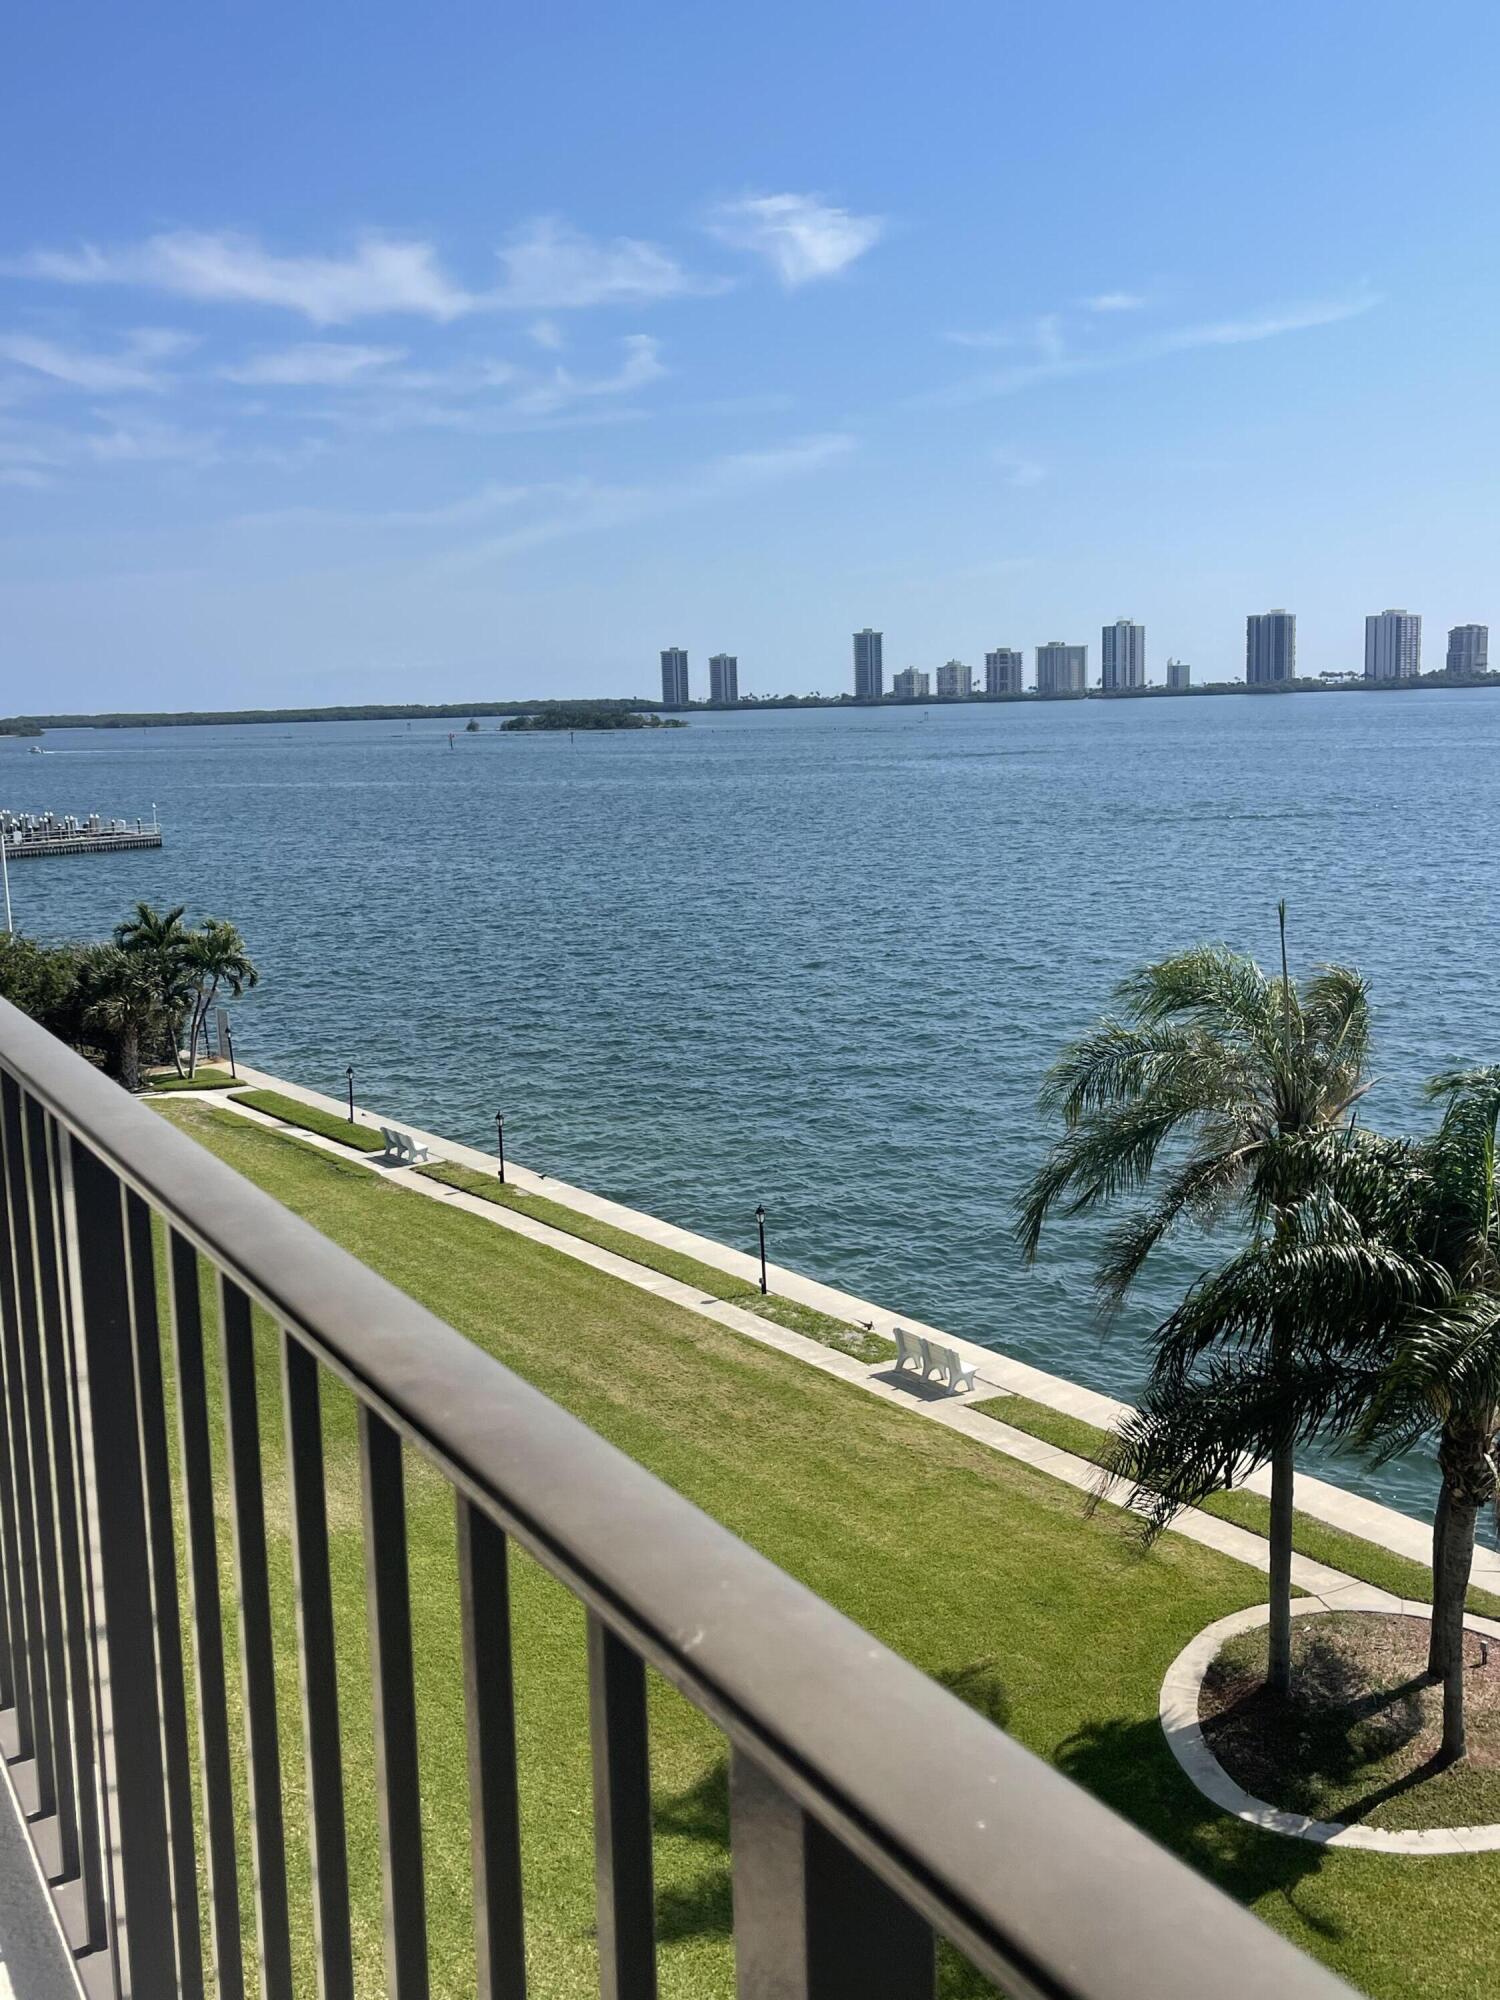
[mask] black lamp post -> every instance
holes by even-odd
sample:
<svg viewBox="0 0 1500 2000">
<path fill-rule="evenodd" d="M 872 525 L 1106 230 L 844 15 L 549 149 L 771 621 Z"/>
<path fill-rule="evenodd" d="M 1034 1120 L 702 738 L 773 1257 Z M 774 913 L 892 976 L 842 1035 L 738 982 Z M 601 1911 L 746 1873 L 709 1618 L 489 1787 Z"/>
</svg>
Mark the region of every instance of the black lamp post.
<svg viewBox="0 0 1500 2000">
<path fill-rule="evenodd" d="M 350 1123 L 355 1123 L 354 1088 L 354 1069 L 352 1064 L 347 1066 L 346 1073 L 348 1096 L 348 1119 Z"/>
<path fill-rule="evenodd" d="M 506 1180 L 503 1130 L 504 1126 L 503 1114 L 496 1112 L 495 1117 L 499 1163 L 499 1171 L 498 1176 L 500 1184 L 504 1185 Z"/>
<path fill-rule="evenodd" d="M 226 1017 L 224 1034 L 231 1072 L 231 1080 L 237 1080 L 232 1033 Z"/>
<path fill-rule="evenodd" d="M 760 1265 L 760 1289 L 762 1296 L 768 1293 L 767 1275 L 765 1231 L 766 1212 L 763 1205 L 758 1205 L 755 1214 L 758 1229 Z"/>
</svg>

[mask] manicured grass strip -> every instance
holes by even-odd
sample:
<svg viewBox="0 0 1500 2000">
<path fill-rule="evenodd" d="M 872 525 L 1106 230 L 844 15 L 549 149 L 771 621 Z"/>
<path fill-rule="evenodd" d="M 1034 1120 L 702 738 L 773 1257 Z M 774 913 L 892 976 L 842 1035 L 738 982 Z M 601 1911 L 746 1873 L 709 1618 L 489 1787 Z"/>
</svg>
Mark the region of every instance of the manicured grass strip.
<svg viewBox="0 0 1500 2000">
<path fill-rule="evenodd" d="M 512 1183 L 501 1184 L 496 1176 L 455 1162 L 438 1162 L 416 1169 L 421 1175 L 524 1215 L 694 1287 L 711 1297 L 738 1302 L 752 1288 L 743 1280 L 692 1257 L 660 1245 L 547 1197 L 522 1191 Z"/>
<path fill-rule="evenodd" d="M 893 1344 L 860 1328 L 788 1299 L 761 1295 L 756 1286 L 725 1271 L 548 1198 L 500 1183 L 497 1176 L 453 1162 L 439 1162 L 416 1169 L 425 1177 L 515 1211 L 690 1286 L 715 1299 L 733 1303 L 785 1327 L 872 1363 L 894 1356 Z"/>
<path fill-rule="evenodd" d="M 1299 1511 L 1294 1518 L 1293 1544 L 1297 1553 L 1404 1598 L 1431 1602 L 1431 1568 Z M 1022 1396 L 1001 1396 L 970 1405 L 977 1410 L 1097 1464 L 1110 1434 L 1106 1430 Z M 1202 1510 L 1264 1537 L 1269 1533 L 1270 1505 L 1266 1496 L 1242 1488 L 1213 1494 L 1200 1503 Z M 1500 1597 L 1473 1587 L 1468 1594 L 1468 1608 L 1479 1615 L 1500 1618 Z"/>
<path fill-rule="evenodd" d="M 1003 1395 L 974 1402 L 969 1407 L 1089 1461 L 1096 1462 L 1109 1433 L 1087 1421 L 1021 1395 Z"/>
<path fill-rule="evenodd" d="M 248 1089 L 236 1093 L 233 1102 L 244 1104 L 289 1124 L 338 1142 L 358 1152 L 371 1154 L 384 1152 L 384 1143 L 378 1134 L 335 1113 L 327 1112 L 277 1092 L 265 1089 Z"/>
<path fill-rule="evenodd" d="M 1283 1840 L 1218 1812 L 1190 1787 L 1165 1745 L 1156 1707 L 1162 1677 L 1177 1652 L 1209 1622 L 1258 1598 L 1260 1580 L 1234 1561 L 1173 1536 L 1143 1555 L 1109 1512 L 1083 1520 L 1074 1491 L 951 1431 L 556 1252 L 211 1105 L 172 1098 L 154 1107 L 684 1494 L 1378 2000 L 1490 2000 L 1500 1976 L 1500 1854 L 1410 1859 Z M 555 1996 L 597 1991 L 583 1621 L 573 1600 L 518 1555 L 512 1574 L 530 1990 Z M 473 2000 L 468 1821 L 451 1493 L 408 1452 L 408 1515 L 434 2000 Z M 725 1743 L 699 1716 L 652 1680 L 651 1755 L 662 2000 L 729 2000 L 733 1990 Z M 350 1811 L 358 1991 L 383 1992 L 357 1457 L 345 1392 L 324 1385 L 330 1528 Z M 272 1330 L 256 1325 L 289 1830 L 306 1824 L 294 1653 L 279 1381 Z M 944 1955 L 942 2000 L 972 2000 L 984 1988 Z M 220 1519 L 226 1622 L 234 1617 L 231 1538 Z M 299 1992 L 314 1990 L 310 1966 L 299 1957 Z"/>
<path fill-rule="evenodd" d="M 152 1092 L 171 1092 L 187 1090 L 231 1090 L 236 1088 L 236 1080 L 226 1071 L 219 1068 L 200 1065 L 195 1075 L 179 1077 L 174 1070 L 155 1073 L 147 1079 L 147 1088 Z"/>
</svg>

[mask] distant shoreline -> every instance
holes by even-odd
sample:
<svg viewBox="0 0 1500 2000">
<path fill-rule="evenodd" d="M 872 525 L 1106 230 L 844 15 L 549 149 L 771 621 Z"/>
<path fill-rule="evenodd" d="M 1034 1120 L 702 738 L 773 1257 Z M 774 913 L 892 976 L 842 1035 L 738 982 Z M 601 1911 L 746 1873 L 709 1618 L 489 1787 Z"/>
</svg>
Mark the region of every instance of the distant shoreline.
<svg viewBox="0 0 1500 2000">
<path fill-rule="evenodd" d="M 744 699 L 734 704 L 696 701 L 679 710 L 652 699 L 608 697 L 540 700 L 350 705 L 257 710 L 38 714 L 0 718 L 0 735 L 34 736 L 45 730 L 81 728 L 108 729 L 343 721 L 456 720 L 546 715 L 556 709 L 675 714 L 698 712 L 750 714 L 799 708 L 900 709 L 986 705 L 1018 705 L 1086 701 L 1163 701 L 1221 696 L 1270 697 L 1309 694 L 1404 693 L 1421 690 L 1500 688 L 1499 672 L 1459 677 L 1442 673 L 1408 679 L 1379 681 L 1303 679 L 1284 684 L 1249 686 L 1240 682 L 1215 682 L 1180 689 L 1156 685 L 1124 690 L 1088 689 L 1082 693 L 1041 695 L 1031 690 L 1017 694 L 901 697 L 886 695 L 877 700 L 847 695 L 786 695 Z"/>
</svg>

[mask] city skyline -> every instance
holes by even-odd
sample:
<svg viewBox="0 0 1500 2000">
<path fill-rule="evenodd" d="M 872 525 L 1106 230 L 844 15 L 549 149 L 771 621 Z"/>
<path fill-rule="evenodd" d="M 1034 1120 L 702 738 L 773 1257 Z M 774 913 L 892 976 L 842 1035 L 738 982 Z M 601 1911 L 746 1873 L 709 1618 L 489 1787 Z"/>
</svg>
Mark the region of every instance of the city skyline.
<svg viewBox="0 0 1500 2000">
<path fill-rule="evenodd" d="M 1102 627 L 1099 678 L 1089 680 L 1088 646 L 1053 639 L 1034 647 L 1035 675 L 1027 685 L 1023 649 L 1007 646 L 983 649 L 983 694 L 992 697 L 1035 692 L 1125 692 L 1154 685 L 1177 691 L 1193 685 L 1193 665 L 1173 655 L 1167 658 L 1162 680 L 1153 682 L 1148 670 L 1145 624 L 1122 617 Z M 1279 608 L 1247 615 L 1243 681 L 1250 685 L 1272 685 L 1303 677 L 1356 678 L 1353 667 L 1317 669 L 1310 677 L 1298 675 L 1296 613 Z M 1363 676 L 1369 680 L 1400 680 L 1421 675 L 1421 614 L 1391 608 L 1365 617 Z M 974 668 L 954 656 L 932 670 L 912 663 L 892 676 L 889 693 L 897 699 L 968 699 L 981 691 Z M 866 627 L 852 633 L 854 699 L 884 700 L 883 630 Z M 1488 625 L 1468 623 L 1449 628 L 1445 670 L 1453 674 L 1488 671 Z M 663 701 L 670 706 L 687 705 L 689 676 L 687 651 L 676 648 L 662 650 Z M 738 702 L 738 656 L 719 653 L 709 656 L 709 701 L 718 705 Z M 1234 684 L 1240 676 L 1225 676 L 1221 684 Z"/>
</svg>

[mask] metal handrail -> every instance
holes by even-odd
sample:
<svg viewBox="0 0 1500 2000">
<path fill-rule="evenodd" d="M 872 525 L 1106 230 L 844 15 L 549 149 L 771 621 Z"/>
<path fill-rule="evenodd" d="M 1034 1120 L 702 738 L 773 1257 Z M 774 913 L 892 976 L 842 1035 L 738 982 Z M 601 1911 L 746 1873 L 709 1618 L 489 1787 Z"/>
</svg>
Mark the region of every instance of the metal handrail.
<svg viewBox="0 0 1500 2000">
<path fill-rule="evenodd" d="M 596 1784 L 608 1812 L 611 1689 L 630 1711 L 629 1662 L 647 1662 L 719 1726 L 733 1749 L 736 1925 L 813 1929 L 819 1884 L 838 1896 L 838 1870 L 816 1845 L 822 1836 L 1010 1993 L 1094 2000 L 1189 2000 L 1210 1992 L 1234 2000 L 1323 2000 L 1346 1989 L 1203 1879 L 765 1559 L 491 1357 L 124 1093 L 8 1003 L 0 1002 L 0 1072 L 69 1139 L 64 1150 L 113 1177 L 229 1282 L 268 1314 L 360 1400 L 371 1534 L 401 1536 L 400 1520 L 382 1511 L 381 1440 L 386 1425 L 440 1469 L 476 1516 L 514 1538 L 588 1607 L 596 1691 Z M 816 1976 L 817 1949 L 793 1948 L 803 1984 L 747 1985 L 746 1965 L 776 1961 L 786 1941 L 741 1959 L 742 1992 L 853 1992 Z M 376 1603 L 371 1628 L 401 1666 L 401 1599 Z M 799 1875 L 774 1860 L 798 1814 L 813 1825 Z M 611 1848 L 601 1832 L 601 1891 L 618 1917 L 629 1897 L 606 1881 Z M 397 1779 L 403 1750 L 398 1713 L 383 1745 Z M 392 1557 L 371 1544 L 377 1599 Z M 613 1991 L 645 1993 L 645 1974 L 625 1971 Z M 392 1965 L 421 1941 L 388 1937 Z M 612 1865 L 624 1869 L 631 1841 L 620 1833 Z"/>
</svg>

